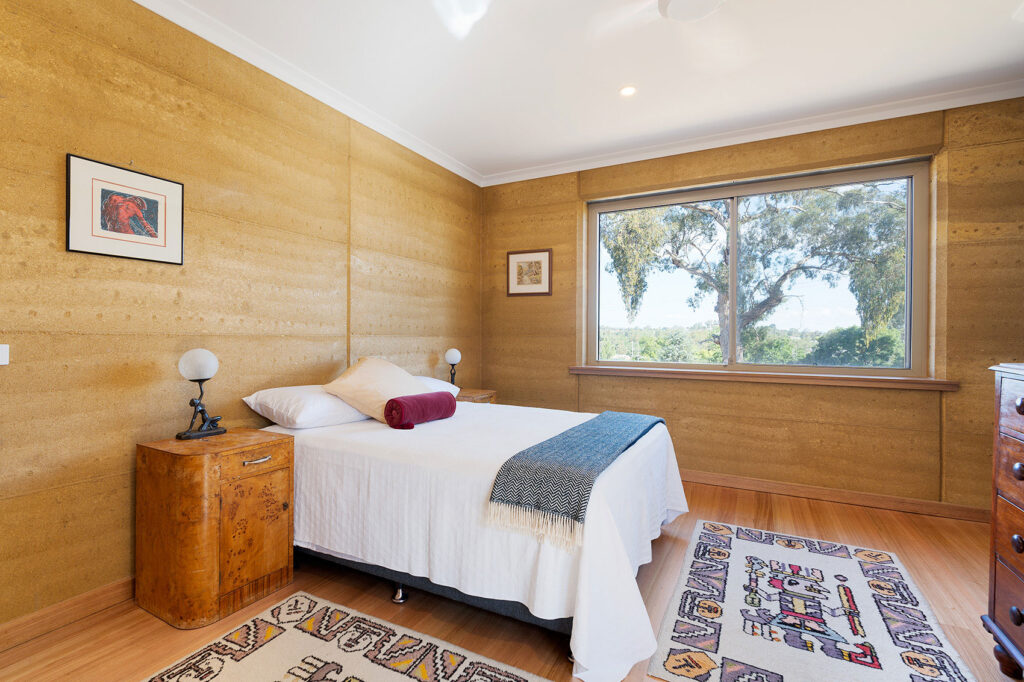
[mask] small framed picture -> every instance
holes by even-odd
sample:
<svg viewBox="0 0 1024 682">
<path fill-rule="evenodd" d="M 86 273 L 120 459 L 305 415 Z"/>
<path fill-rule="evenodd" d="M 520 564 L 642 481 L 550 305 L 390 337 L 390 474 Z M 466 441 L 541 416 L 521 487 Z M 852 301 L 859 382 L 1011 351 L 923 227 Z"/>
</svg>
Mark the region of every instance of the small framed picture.
<svg viewBox="0 0 1024 682">
<path fill-rule="evenodd" d="M 507 296 L 552 295 L 551 259 L 552 249 L 541 249 L 539 250 L 517 251 L 507 252 Z"/>
<path fill-rule="evenodd" d="M 67 251 L 88 253 L 176 264 L 181 265 L 183 261 L 183 184 L 68 154 L 67 159 Z"/>
</svg>

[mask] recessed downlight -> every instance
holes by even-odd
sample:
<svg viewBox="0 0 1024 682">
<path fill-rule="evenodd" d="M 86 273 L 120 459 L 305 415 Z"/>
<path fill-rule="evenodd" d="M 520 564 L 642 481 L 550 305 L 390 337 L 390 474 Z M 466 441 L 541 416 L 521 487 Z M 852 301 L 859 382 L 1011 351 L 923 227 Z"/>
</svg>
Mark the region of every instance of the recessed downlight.
<svg viewBox="0 0 1024 682">
<path fill-rule="evenodd" d="M 637 92 L 637 88 L 632 85 L 626 85 L 619 90 L 619 94 L 624 97 L 630 97 L 634 96 Z"/>
</svg>

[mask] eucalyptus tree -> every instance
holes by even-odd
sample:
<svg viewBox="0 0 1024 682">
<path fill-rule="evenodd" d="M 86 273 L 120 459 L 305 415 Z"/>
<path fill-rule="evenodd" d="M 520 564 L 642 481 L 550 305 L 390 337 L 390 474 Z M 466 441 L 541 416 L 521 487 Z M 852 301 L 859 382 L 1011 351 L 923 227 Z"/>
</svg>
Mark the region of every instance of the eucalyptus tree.
<svg viewBox="0 0 1024 682">
<path fill-rule="evenodd" d="M 907 225 L 906 184 L 902 181 L 881 181 L 738 197 L 735 202 L 718 200 L 601 213 L 600 239 L 610 258 L 605 268 L 617 277 L 628 320 L 632 323 L 641 308 L 652 272 L 681 270 L 693 277 L 693 293 L 678 303 L 696 309 L 707 297 L 712 299 L 720 330 L 713 336 L 725 358 L 729 353 L 730 208 L 736 205 L 739 253 L 737 265 L 737 361 L 742 361 L 745 342 L 752 339 L 752 331 L 789 297 L 795 284 L 801 280 L 819 280 L 832 288 L 847 280 L 861 322 L 860 343 L 869 343 L 886 329 L 902 329 L 905 320 Z"/>
</svg>

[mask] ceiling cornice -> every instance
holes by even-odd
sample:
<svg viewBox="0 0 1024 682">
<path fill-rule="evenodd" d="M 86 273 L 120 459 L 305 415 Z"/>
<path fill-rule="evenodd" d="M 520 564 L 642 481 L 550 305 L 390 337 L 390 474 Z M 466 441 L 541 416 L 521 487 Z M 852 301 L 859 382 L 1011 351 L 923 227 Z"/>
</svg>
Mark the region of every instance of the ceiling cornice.
<svg viewBox="0 0 1024 682">
<path fill-rule="evenodd" d="M 223 23 L 182 0 L 133 0 L 139 4 L 357 121 L 473 183 L 483 187 L 618 164 L 791 135 L 1024 96 L 1024 78 L 971 88 L 832 112 L 768 125 L 720 133 L 604 154 L 584 156 L 569 160 L 486 175 L 461 162 L 270 51 Z"/>
<path fill-rule="evenodd" d="M 924 113 L 1024 96 L 1024 78 L 969 89 L 895 101 L 853 109 L 849 109 L 778 123 L 687 139 L 682 141 L 629 149 L 628 151 L 581 157 L 569 161 L 541 165 L 508 172 L 483 175 L 483 187 L 614 165 L 739 144 Z"/>
</svg>

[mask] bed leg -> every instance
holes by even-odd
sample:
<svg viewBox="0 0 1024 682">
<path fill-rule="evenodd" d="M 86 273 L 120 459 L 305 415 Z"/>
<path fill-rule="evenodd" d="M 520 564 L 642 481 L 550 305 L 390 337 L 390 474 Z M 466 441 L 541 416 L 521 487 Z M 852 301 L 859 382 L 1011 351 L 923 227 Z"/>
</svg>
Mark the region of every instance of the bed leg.
<svg viewBox="0 0 1024 682">
<path fill-rule="evenodd" d="M 392 602 L 396 604 L 403 604 L 408 600 L 408 596 L 405 590 L 404 585 L 398 582 L 394 582 L 394 593 L 392 597 Z"/>
</svg>

